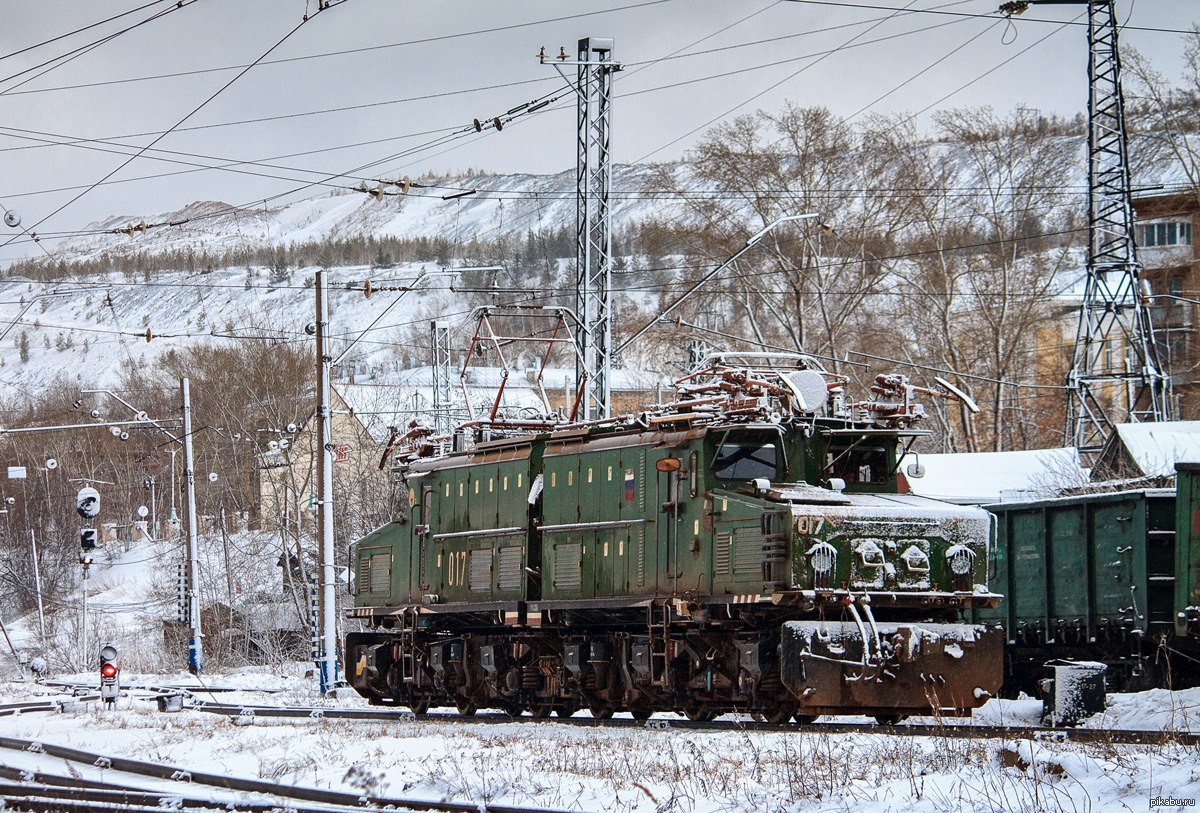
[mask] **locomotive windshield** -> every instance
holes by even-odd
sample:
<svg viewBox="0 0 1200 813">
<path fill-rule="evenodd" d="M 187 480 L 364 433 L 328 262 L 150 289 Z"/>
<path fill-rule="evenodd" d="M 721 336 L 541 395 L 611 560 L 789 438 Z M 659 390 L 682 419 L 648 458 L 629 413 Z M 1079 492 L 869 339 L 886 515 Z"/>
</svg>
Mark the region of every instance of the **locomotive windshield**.
<svg viewBox="0 0 1200 813">
<path fill-rule="evenodd" d="M 776 446 L 769 441 L 747 439 L 742 441 L 724 442 L 718 447 L 712 466 L 713 474 L 717 479 L 730 480 L 750 480 L 758 478 L 777 479 L 779 466 Z"/>
<path fill-rule="evenodd" d="M 891 455 L 885 446 L 859 445 L 852 445 L 847 448 L 831 447 L 827 464 L 828 476 L 841 478 L 848 484 L 882 484 L 887 482 L 891 473 Z"/>
</svg>

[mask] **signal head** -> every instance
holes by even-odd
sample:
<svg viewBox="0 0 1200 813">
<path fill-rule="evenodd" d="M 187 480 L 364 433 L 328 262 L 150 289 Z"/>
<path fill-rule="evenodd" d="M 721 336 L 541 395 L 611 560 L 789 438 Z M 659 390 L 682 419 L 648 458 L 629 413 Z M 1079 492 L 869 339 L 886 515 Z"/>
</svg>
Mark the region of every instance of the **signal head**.
<svg viewBox="0 0 1200 813">
<path fill-rule="evenodd" d="M 100 496 L 97 490 L 89 486 L 79 490 L 76 501 L 77 505 L 77 511 L 81 517 L 88 518 L 93 518 L 98 515 L 100 508 Z"/>
</svg>

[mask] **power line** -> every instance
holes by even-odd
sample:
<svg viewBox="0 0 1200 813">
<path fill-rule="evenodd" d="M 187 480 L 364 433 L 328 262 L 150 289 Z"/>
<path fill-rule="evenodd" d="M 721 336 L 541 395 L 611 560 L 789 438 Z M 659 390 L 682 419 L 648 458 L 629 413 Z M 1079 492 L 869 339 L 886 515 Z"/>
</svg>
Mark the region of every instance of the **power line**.
<svg viewBox="0 0 1200 813">
<path fill-rule="evenodd" d="M 817 5 L 848 8 L 898 12 L 905 14 L 920 14 L 939 15 L 979 19 L 996 19 L 1001 12 L 978 13 L 949 11 L 942 9 L 929 9 L 889 6 L 858 2 L 848 2 L 844 0 L 786 0 L 786 2 L 808 5 Z M 1121 30 L 1140 31 L 1188 35 L 1194 33 L 1194 29 L 1181 29 L 1160 27 L 1124 25 Z M 1026 17 L 1022 15 L 1019 19 L 1023 21 L 1056 25 L 1063 24 L 1058 20 Z M 1071 21 L 1065 25 L 1087 25 L 1076 21 Z"/>
<path fill-rule="evenodd" d="M 0 61 L 35 49 L 113 21 L 164 2 L 174 2 L 174 0 L 151 0 L 153 1 L 124 12 L 120 13 L 88 25 L 77 28 L 73 30 L 6 54 L 0 55 Z"/>
<path fill-rule="evenodd" d="M 674 0 L 649 0 L 628 5 L 539 20 L 535 20 L 482 29 L 362 47 L 261 61 L 260 66 L 277 65 L 358 54 L 431 43 L 484 34 L 496 33 L 626 11 L 664 4 Z M 23 91 L 19 93 L 39 93 L 88 88 L 230 71 L 250 67 L 246 65 L 227 65 L 218 67 L 199 69 L 112 80 L 108 80 Z"/>
<path fill-rule="evenodd" d="M 730 108 L 694 128 L 636 159 L 633 163 L 639 163 L 701 130 L 726 117 L 730 114 L 778 87 L 790 81 L 803 72 L 825 60 L 829 56 L 847 48 L 863 36 L 897 16 L 893 14 L 885 18 L 876 21 L 865 30 L 855 35 L 838 47 L 827 52 L 785 77 Z M 908 0 L 910 5 L 918 0 Z"/>
<path fill-rule="evenodd" d="M 314 18 L 322 11 L 347 0 L 338 0 L 338 2 L 319 6 L 318 11 L 311 16 L 306 15 L 300 22 L 269 48 L 257 59 L 241 71 L 189 112 L 176 123 L 104 176 L 43 217 L 29 227 L 31 231 L 38 226 L 76 202 L 109 178 L 127 166 L 168 135 L 177 127 L 185 122 L 211 102 L 253 68 L 260 61 L 284 43 L 310 20 Z M 13 241 L 10 240 L 0 244 L 0 249 Z"/>
<path fill-rule="evenodd" d="M 72 49 L 64 53 L 24 69 L 16 73 L 0 79 L 0 83 L 7 82 L 43 68 L 48 68 L 37 76 L 40 76 L 53 69 L 71 61 L 75 58 L 142 26 L 158 20 L 170 14 L 194 4 L 198 0 L 176 0 L 175 5 L 156 13 L 145 19 L 86 44 Z M 7 91 L 0 91 L 1 96 Z M 19 87 L 23 82 L 13 87 Z"/>
</svg>

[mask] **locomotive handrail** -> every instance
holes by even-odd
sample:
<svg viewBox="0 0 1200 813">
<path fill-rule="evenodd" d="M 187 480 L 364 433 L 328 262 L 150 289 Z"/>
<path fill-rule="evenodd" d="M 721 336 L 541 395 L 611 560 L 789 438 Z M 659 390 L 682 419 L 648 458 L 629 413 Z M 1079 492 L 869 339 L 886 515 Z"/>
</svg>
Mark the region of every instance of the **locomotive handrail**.
<svg viewBox="0 0 1200 813">
<path fill-rule="evenodd" d="M 541 526 L 539 530 L 543 532 L 553 532 L 577 530 L 612 527 L 622 527 L 639 524 L 645 524 L 646 518 L 633 518 L 625 520 L 601 521 L 551 525 L 547 525 Z"/>
<path fill-rule="evenodd" d="M 479 536 L 500 536 L 515 535 L 528 532 L 526 527 L 509 527 L 503 528 L 474 530 L 436 534 L 432 536 L 432 540 L 463 538 Z"/>
</svg>

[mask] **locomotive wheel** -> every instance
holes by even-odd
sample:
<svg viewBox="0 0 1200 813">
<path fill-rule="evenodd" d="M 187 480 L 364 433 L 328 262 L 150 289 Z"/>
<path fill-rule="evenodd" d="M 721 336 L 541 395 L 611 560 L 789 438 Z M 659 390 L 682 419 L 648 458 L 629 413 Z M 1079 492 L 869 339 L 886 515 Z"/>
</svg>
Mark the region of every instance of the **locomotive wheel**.
<svg viewBox="0 0 1200 813">
<path fill-rule="evenodd" d="M 460 715 L 469 717 L 473 716 L 477 713 L 478 709 L 477 705 L 470 699 L 461 697 L 457 697 L 455 703 L 457 710 Z"/>
<path fill-rule="evenodd" d="M 574 706 L 559 705 L 554 707 L 553 710 L 557 717 L 562 718 L 568 718 L 573 716 L 578 710 L 578 708 Z"/>
<path fill-rule="evenodd" d="M 695 703 L 684 708 L 683 713 L 688 720 L 698 722 L 707 722 L 713 720 L 717 715 L 716 711 L 706 704 L 699 703 Z"/>
<path fill-rule="evenodd" d="M 426 714 L 430 706 L 430 698 L 424 694 L 418 696 L 409 698 L 407 705 L 414 714 L 418 715 L 422 715 Z"/>
<path fill-rule="evenodd" d="M 603 720 L 611 719 L 615 713 L 615 709 L 611 706 L 607 705 L 598 704 L 589 707 L 591 714 L 594 719 Z"/>
<path fill-rule="evenodd" d="M 900 714 L 880 714 L 874 716 L 878 725 L 885 726 L 893 726 L 907 719 L 908 715 Z"/>
<path fill-rule="evenodd" d="M 771 724 L 779 725 L 788 723 L 792 716 L 792 710 L 785 707 L 779 707 L 767 713 L 766 717 L 766 721 Z"/>
<path fill-rule="evenodd" d="M 531 707 L 530 711 L 532 716 L 537 719 L 545 719 L 549 717 L 553 708 L 551 705 L 543 703 Z"/>
<path fill-rule="evenodd" d="M 643 721 L 647 720 L 653 715 L 653 709 L 646 707 L 638 707 L 629 710 L 634 720 Z"/>
<path fill-rule="evenodd" d="M 800 724 L 805 725 L 811 724 L 816 721 L 818 715 L 797 713 L 794 716 L 795 721 Z"/>
</svg>

